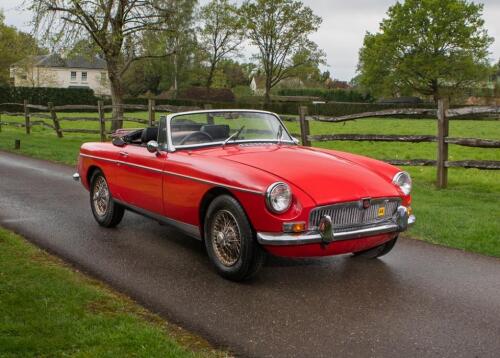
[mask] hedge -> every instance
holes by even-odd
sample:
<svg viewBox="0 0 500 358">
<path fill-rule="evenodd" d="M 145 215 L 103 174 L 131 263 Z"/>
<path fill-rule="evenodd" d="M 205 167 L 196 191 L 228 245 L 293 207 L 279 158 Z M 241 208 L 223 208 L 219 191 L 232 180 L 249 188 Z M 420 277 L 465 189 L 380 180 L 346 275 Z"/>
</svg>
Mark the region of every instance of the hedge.
<svg viewBox="0 0 500 358">
<path fill-rule="evenodd" d="M 338 89 L 306 88 L 291 88 L 289 89 L 280 89 L 278 92 L 279 95 L 286 96 L 301 96 L 318 97 L 325 101 L 350 102 L 373 102 L 373 97 L 369 94 L 364 94 L 360 92 L 354 90 Z"/>
<path fill-rule="evenodd" d="M 56 105 L 68 105 L 91 104 L 95 104 L 97 100 L 92 89 L 86 88 L 60 88 L 38 87 L 20 87 L 0 86 L 0 103 L 22 103 L 26 98 L 30 104 L 43 105 L 47 105 L 48 102 L 52 102 Z"/>
<path fill-rule="evenodd" d="M 209 103 L 213 109 L 228 109 L 237 108 L 266 110 L 281 114 L 292 115 L 298 115 L 299 106 L 303 105 L 308 107 L 308 113 L 313 115 L 338 116 L 357 113 L 397 108 L 428 108 L 429 104 L 415 105 L 404 105 L 369 103 L 343 102 L 331 102 L 324 104 L 312 104 L 310 101 L 306 102 L 274 102 L 268 105 L 257 102 L 222 102 L 185 100 L 179 99 L 156 99 L 157 105 L 166 104 L 181 106 L 194 106 L 202 108 Z M 37 88 L 17 87 L 0 87 L 0 103 L 22 103 L 25 98 L 32 104 L 47 105 L 48 102 L 52 102 L 56 105 L 81 104 L 88 104 L 95 105 L 98 99 L 94 95 L 92 90 L 88 89 Z M 148 101 L 146 98 L 126 98 L 124 102 L 128 104 L 142 104 L 146 105 Z M 19 111 L 18 107 L 10 109 L 6 109 L 4 105 L 0 110 Z M 107 99 L 106 104 L 112 103 L 110 99 Z"/>
<path fill-rule="evenodd" d="M 245 109 L 253 109 L 266 110 L 280 114 L 293 115 L 297 115 L 300 106 L 307 106 L 309 115 L 338 116 L 366 112 L 383 110 L 387 109 L 404 108 L 426 108 L 433 107 L 428 104 L 420 104 L 416 105 L 400 104 L 359 103 L 349 102 L 331 102 L 324 104 L 319 104 L 290 102 L 273 102 L 267 106 L 260 103 L 238 102 L 216 102 L 196 101 L 176 99 L 159 99 L 154 102 L 159 105 L 166 104 L 181 106 L 194 106 L 203 108 L 205 104 L 210 104 L 213 109 L 230 109 L 234 108 Z M 124 103 L 131 104 L 147 104 L 148 99 L 142 98 L 127 98 Z"/>
</svg>

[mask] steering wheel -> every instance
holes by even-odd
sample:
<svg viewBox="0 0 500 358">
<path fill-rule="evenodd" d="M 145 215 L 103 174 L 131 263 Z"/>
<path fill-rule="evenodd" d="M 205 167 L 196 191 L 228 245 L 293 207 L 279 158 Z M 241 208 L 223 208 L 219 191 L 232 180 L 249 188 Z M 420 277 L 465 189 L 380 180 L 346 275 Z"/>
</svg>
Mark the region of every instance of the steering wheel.
<svg viewBox="0 0 500 358">
<path fill-rule="evenodd" d="M 184 144 L 188 141 L 194 137 L 202 135 L 202 136 L 206 137 L 209 141 L 213 141 L 213 138 L 208 133 L 201 131 L 197 131 L 189 134 L 180 141 L 179 145 L 183 145 Z"/>
</svg>

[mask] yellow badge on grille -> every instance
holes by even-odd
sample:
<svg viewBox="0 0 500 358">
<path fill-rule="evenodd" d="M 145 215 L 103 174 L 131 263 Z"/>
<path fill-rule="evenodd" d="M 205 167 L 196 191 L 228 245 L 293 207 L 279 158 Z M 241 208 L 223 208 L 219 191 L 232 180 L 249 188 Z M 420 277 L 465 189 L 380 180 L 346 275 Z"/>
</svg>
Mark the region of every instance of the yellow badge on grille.
<svg viewBox="0 0 500 358">
<path fill-rule="evenodd" d="M 385 214 L 385 207 L 380 207 L 378 210 L 378 217 L 383 217 Z"/>
</svg>

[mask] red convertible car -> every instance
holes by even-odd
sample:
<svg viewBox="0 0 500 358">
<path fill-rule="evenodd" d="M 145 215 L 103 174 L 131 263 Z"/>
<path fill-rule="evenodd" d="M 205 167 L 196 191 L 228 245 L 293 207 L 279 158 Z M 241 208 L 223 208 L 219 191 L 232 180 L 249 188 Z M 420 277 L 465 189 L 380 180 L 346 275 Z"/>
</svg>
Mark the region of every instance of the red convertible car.
<svg viewBox="0 0 500 358">
<path fill-rule="evenodd" d="M 392 249 L 400 233 L 415 221 L 410 204 L 411 179 L 409 174 L 381 161 L 343 152 L 299 146 L 275 113 L 252 110 L 208 110 L 173 114 L 161 117 L 159 126 L 132 131 L 114 139 L 112 143 L 85 143 L 81 148 L 75 180 L 79 180 L 90 192 L 90 205 L 96 221 L 104 227 L 114 227 L 121 221 L 126 209 L 148 216 L 160 222 L 171 224 L 190 236 L 204 241 L 210 260 L 221 275 L 231 280 L 242 280 L 253 276 L 262 265 L 266 253 L 290 257 L 309 257 L 352 253 L 372 258 L 386 254 Z"/>
</svg>

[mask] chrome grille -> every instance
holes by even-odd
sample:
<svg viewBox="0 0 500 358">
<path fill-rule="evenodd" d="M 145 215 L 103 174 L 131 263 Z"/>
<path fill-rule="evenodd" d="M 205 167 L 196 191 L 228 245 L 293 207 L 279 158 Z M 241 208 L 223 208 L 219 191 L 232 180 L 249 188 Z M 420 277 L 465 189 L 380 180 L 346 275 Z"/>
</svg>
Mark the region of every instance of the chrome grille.
<svg viewBox="0 0 500 358">
<path fill-rule="evenodd" d="M 312 210 L 309 219 L 309 230 L 317 230 L 321 217 L 328 215 L 332 218 L 334 231 L 338 232 L 347 231 L 364 227 L 375 226 L 389 220 L 394 216 L 401 201 L 401 198 L 384 198 L 380 199 L 371 199 L 369 208 L 363 208 L 363 200 L 342 203 L 319 207 Z M 385 207 L 385 214 L 379 217 L 378 212 L 381 207 Z"/>
</svg>

